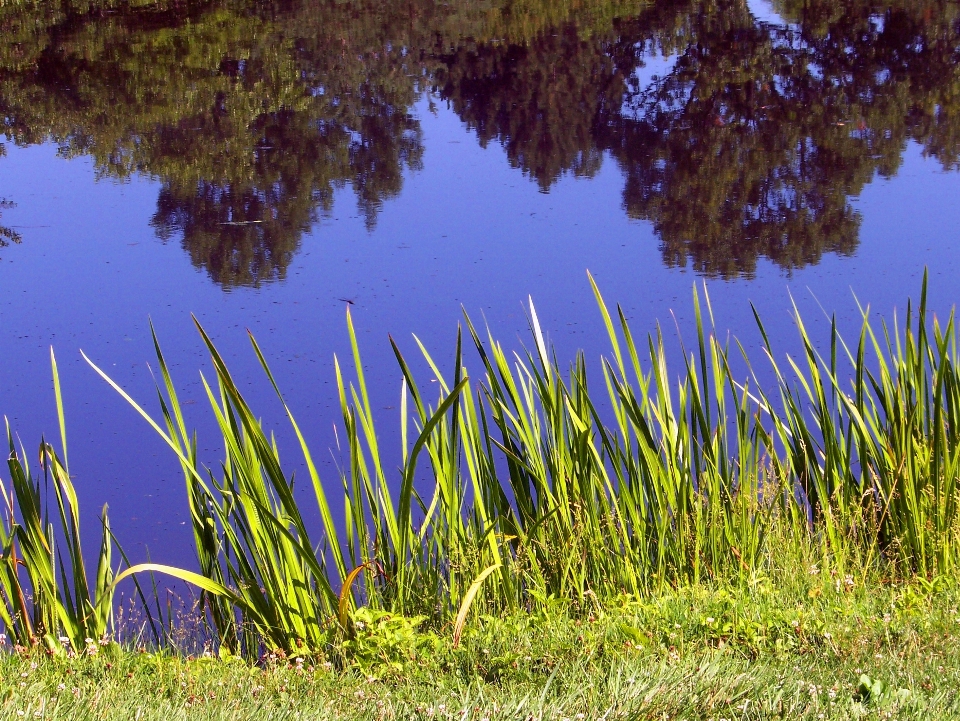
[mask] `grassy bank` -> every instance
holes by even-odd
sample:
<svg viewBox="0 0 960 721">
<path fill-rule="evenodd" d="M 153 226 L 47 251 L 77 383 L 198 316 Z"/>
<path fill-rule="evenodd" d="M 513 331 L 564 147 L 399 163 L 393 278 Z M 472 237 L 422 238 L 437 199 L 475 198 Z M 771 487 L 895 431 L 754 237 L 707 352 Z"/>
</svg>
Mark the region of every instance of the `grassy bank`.
<svg viewBox="0 0 960 721">
<path fill-rule="evenodd" d="M 301 429 L 286 411 L 321 521 L 314 529 L 272 433 L 245 399 L 210 337 L 200 328 L 216 374 L 203 382 L 226 449 L 220 465 L 202 466 L 158 341 L 159 412 L 153 414 L 90 364 L 166 442 L 184 469 L 199 573 L 128 559 L 117 545 L 104 510 L 97 567 L 88 569 L 80 550 L 79 502 L 68 467 L 66 422 L 53 361 L 60 422 L 60 448 L 44 441 L 35 469 L 11 435 L 5 519 L 0 526 L 0 624 L 21 655 L 4 659 L 12 675 L 38 653 L 52 657 L 22 678 L 49 685 L 75 664 L 106 674 L 103 688 L 85 700 L 112 710 L 123 693 L 149 698 L 150 714 L 168 713 L 163 704 L 186 703 L 173 680 L 191 671 L 200 685 L 265 673 L 304 693 L 293 696 L 292 711 L 343 703 L 343 714 L 363 715 L 369 701 L 401 716 L 449 692 L 452 708 L 515 709 L 528 713 L 635 715 L 646 702 L 653 713 L 707 715 L 748 714 L 790 713 L 952 713 L 956 577 L 960 532 L 960 373 L 953 316 L 939 320 L 927 313 L 925 283 L 918 304 L 909 304 L 902 325 L 872 322 L 867 311 L 857 340 L 845 341 L 836 328 L 815 343 L 797 314 L 801 354 L 786 358 L 768 343 L 755 359 L 715 332 L 706 291 L 695 297 L 697 331 L 684 355 L 669 359 L 659 330 L 640 343 L 619 308 L 611 309 L 593 287 L 612 348 L 599 368 L 589 371 L 582 353 L 565 369 L 550 348 L 530 304 L 530 350 L 512 355 L 467 319 L 449 358 L 440 363 L 417 340 L 413 345 L 430 377 L 418 379 L 399 343 L 393 345 L 402 374 L 399 468 L 386 463 L 350 318 L 351 364 L 335 362 L 342 414 L 339 478 L 321 478 Z M 151 591 L 165 574 L 187 581 L 199 590 L 198 622 L 217 660 L 187 662 L 177 653 L 183 632 Z M 115 594 L 120 583 L 133 584 L 143 622 L 135 631 L 158 656 L 121 654 L 110 640 L 131 638 L 115 617 Z M 220 713 L 286 703 L 280 690 L 250 697 L 240 688 L 210 702 Z M 170 697 L 140 686 L 141 668 L 150 668 Z M 266 359 L 252 338 L 253 352 L 282 400 Z M 26 702 L 18 687 L 9 692 L 6 709 Z M 825 706 L 814 684 L 835 693 Z M 295 686 L 309 674 L 317 686 Z"/>
<path fill-rule="evenodd" d="M 331 647 L 324 656 L 296 661 L 268 653 L 255 665 L 237 659 L 145 653 L 108 644 L 70 658 L 36 651 L 0 656 L 1 718 L 195 719 L 309 718 L 382 719 L 663 719 L 960 718 L 960 594 L 954 585 L 852 583 L 809 568 L 776 580 L 757 577 L 750 584 L 721 587 L 702 585 L 662 591 L 647 598 L 623 598 L 574 616 L 559 608 L 527 614 L 477 618 L 454 649 L 449 631 L 418 628 L 408 619 L 369 616 L 351 645 Z"/>
</svg>

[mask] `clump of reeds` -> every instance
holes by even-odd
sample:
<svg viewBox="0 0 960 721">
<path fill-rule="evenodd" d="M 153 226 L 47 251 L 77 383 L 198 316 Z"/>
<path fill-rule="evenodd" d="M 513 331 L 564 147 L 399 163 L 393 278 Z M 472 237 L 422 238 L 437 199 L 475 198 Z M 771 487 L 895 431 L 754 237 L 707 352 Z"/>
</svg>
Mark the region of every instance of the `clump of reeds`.
<svg viewBox="0 0 960 721">
<path fill-rule="evenodd" d="M 0 499 L 5 517 L 0 522 L 0 621 L 6 634 L 15 645 L 26 647 L 42 642 L 50 649 L 73 653 L 93 651 L 105 640 L 113 614 L 114 572 L 111 563 L 113 543 L 105 506 L 102 515 L 102 541 L 93 585 L 89 581 L 80 540 L 78 499 L 67 467 L 65 422 L 56 361 L 51 351 L 51 361 L 63 452 L 63 460 L 51 444 L 41 440 L 39 455 L 42 477 L 32 474 L 24 447 L 18 448 L 8 423 L 6 427 L 9 449 L 7 463 L 10 474 L 10 488 L 0 480 Z M 45 499 L 52 489 L 55 499 L 55 516 Z"/>
<path fill-rule="evenodd" d="M 160 418 L 156 421 L 98 368 L 98 372 L 132 404 L 177 454 L 186 480 L 200 573 L 143 563 L 116 577 L 149 570 L 170 573 L 201 587 L 205 610 L 224 648 L 250 654 L 265 646 L 296 654 L 314 653 L 339 636 L 351 637 L 355 605 L 452 623 L 457 637 L 473 602 L 499 612 L 563 603 L 586 608 L 606 597 L 654 591 L 663 584 L 749 580 L 771 563 L 770 543 L 794 545 L 801 556 L 842 570 L 881 568 L 884 574 L 931 577 L 952 571 L 957 560 L 960 388 L 953 314 L 942 324 L 927 314 L 925 279 L 918 308 L 908 307 L 904 327 L 874 324 L 866 310 L 857 344 L 847 344 L 832 322 L 827 352 L 819 353 L 796 312 L 803 355 L 778 362 L 757 314 L 774 383 L 764 388 L 743 351 L 717 339 L 707 293 L 695 296 L 696 344 L 671 371 L 660 329 L 639 344 L 619 306 L 613 313 L 593 286 L 612 350 L 592 377 L 581 353 L 565 371 L 548 344 L 530 304 L 531 350 L 510 356 L 489 333 L 484 338 L 466 318 L 466 345 L 476 351 L 478 374 L 468 372 L 463 334 L 458 334 L 451 373 L 447 376 L 418 340 L 419 351 L 433 372 L 437 393 L 428 397 L 397 345 L 391 340 L 404 380 L 401 396 L 401 464 L 395 471 L 384 464 L 354 328 L 348 313 L 355 379 L 336 361 L 347 461 L 337 484 L 322 480 L 300 428 L 284 403 L 303 456 L 323 524 L 309 530 L 276 444 L 250 408 L 211 339 L 200 327 L 216 376 L 203 382 L 227 452 L 218 469 L 204 468 L 197 459 L 197 440 L 188 430 L 158 342 Z M 252 347 L 278 397 L 283 397 L 253 336 Z M 746 378 L 734 376 L 732 351 L 747 365 Z M 343 522 L 334 522 L 333 503 L 343 503 Z"/>
</svg>

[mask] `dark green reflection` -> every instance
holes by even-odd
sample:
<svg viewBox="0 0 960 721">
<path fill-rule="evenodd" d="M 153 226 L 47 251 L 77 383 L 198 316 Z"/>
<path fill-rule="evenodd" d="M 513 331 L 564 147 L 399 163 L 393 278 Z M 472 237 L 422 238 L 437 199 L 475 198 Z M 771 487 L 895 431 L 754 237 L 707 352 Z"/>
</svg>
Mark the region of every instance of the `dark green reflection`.
<svg viewBox="0 0 960 721">
<path fill-rule="evenodd" d="M 860 219 L 849 203 L 875 175 L 895 174 L 909 139 L 948 168 L 957 169 L 960 150 L 960 32 L 956 3 L 906 0 L 880 5 L 858 0 L 776 0 L 785 26 L 759 24 L 743 2 L 556 0 L 390 0 L 139 2 L 0 0 L 0 122 L 7 138 L 20 145 L 55 139 L 64 155 L 90 155 L 102 176 L 152 175 L 163 183 L 152 223 L 161 239 L 179 239 L 195 264 L 225 287 L 282 279 L 304 233 L 330 211 L 336 189 L 350 187 L 369 229 L 374 227 L 380 206 L 401 191 L 404 173 L 421 168 L 424 142 L 412 107 L 425 90 L 445 98 L 483 143 L 502 142 L 510 162 L 546 191 L 565 173 L 590 176 L 611 158 L 624 173 L 623 207 L 629 217 L 650 221 L 661 239 L 664 262 L 727 277 L 753 273 L 760 255 L 788 270 L 817 262 L 825 252 L 849 254 L 857 248 Z M 651 80 L 642 70 L 652 55 L 670 55 L 669 71 Z"/>
<path fill-rule="evenodd" d="M 960 124 L 957 101 L 946 88 L 957 87 L 958 28 L 954 6 L 906 1 L 901 8 L 874 9 L 866 3 L 807 3 L 799 14 L 781 9 L 797 26 L 776 28 L 759 26 L 737 3 L 684 13 L 673 38 L 679 58 L 669 74 L 646 87 L 631 87 L 624 102 L 630 111 L 612 115 L 605 124 L 608 140 L 602 141 L 627 174 L 623 205 L 630 216 L 651 220 L 662 240 L 665 261 L 678 264 L 690 263 L 703 272 L 728 276 L 751 272 L 762 254 L 788 270 L 816 262 L 824 252 L 851 253 L 856 248 L 860 218 L 847 201 L 877 174 L 888 177 L 897 171 L 908 138 L 919 142 L 946 166 L 955 166 L 959 147 L 955 133 Z M 647 25 L 640 19 L 622 37 L 653 35 L 665 25 L 660 15 Z M 821 18 L 827 10 L 835 15 L 830 22 L 806 23 L 807 16 Z M 613 52 L 630 61 L 628 47 Z"/>
<path fill-rule="evenodd" d="M 7 227 L 0 223 L 0 247 L 6 247 L 11 242 L 19 243 L 21 240 L 20 234 L 12 228 Z M 0 197 L 0 211 L 11 208 L 15 205 L 12 202 Z M 5 155 L 6 149 L 4 144 L 0 142 L 0 159 Z M 0 212 L 0 219 L 2 219 L 2 212 Z"/>
</svg>

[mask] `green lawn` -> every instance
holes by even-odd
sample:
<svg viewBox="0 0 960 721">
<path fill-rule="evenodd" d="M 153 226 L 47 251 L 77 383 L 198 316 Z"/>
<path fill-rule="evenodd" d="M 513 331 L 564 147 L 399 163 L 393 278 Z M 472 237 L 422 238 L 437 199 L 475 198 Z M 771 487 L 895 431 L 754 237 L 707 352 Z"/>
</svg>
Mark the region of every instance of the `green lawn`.
<svg viewBox="0 0 960 721">
<path fill-rule="evenodd" d="M 266 656 L 260 664 L 217 656 L 194 658 L 106 646 L 69 658 L 37 652 L 0 655 L 1 718 L 192 719 L 334 718 L 505 719 L 649 718 L 736 719 L 960 718 L 960 593 L 953 583 L 863 586 L 854 578 L 824 577 L 811 567 L 777 584 L 761 579 L 739 587 L 670 589 L 642 599 L 623 599 L 575 608 L 558 605 L 553 612 L 471 618 L 459 649 L 453 647 L 450 628 L 422 629 L 415 620 L 357 612 L 358 637 L 318 658 L 289 659 Z"/>
</svg>

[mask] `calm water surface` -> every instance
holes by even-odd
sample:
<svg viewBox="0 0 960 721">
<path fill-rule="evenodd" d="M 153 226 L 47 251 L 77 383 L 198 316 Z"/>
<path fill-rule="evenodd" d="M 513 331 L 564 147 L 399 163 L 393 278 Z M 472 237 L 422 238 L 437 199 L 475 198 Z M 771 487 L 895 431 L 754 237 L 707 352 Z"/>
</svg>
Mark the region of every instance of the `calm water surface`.
<svg viewBox="0 0 960 721">
<path fill-rule="evenodd" d="M 757 2 L 522 1 L 146 2 L 0 0 L 0 312 L 0 408 L 29 448 L 56 428 L 48 349 L 56 348 L 65 392 L 71 462 L 90 532 L 105 502 L 121 543 L 138 558 L 145 543 L 156 560 L 188 564 L 192 556 L 180 469 L 156 437 L 80 358 L 81 348 L 151 410 L 155 410 L 149 319 L 158 330 L 209 465 L 220 453 L 197 373 L 208 366 L 190 318 L 193 313 L 217 341 L 296 469 L 294 450 L 243 333 L 255 333 L 315 448 L 334 447 L 338 412 L 331 359 L 349 349 L 343 316 L 348 305 L 357 325 L 385 442 L 394 445 L 400 377 L 386 338 L 389 332 L 414 356 L 414 333 L 441 358 L 451 358 L 461 307 L 519 350 L 528 295 L 563 359 L 582 347 L 592 363 L 607 347 L 584 271 L 592 271 L 608 298 L 622 303 L 638 332 L 653 330 L 657 321 L 690 333 L 693 284 L 706 280 L 720 331 L 757 345 L 749 303 L 758 305 L 780 349 L 796 350 L 788 314 L 792 296 L 821 332 L 827 310 L 849 326 L 857 320 L 854 295 L 887 317 L 918 291 L 923 268 L 931 268 L 933 306 L 944 313 L 960 298 L 960 8 L 956 2 L 828 0 Z M 321 470 L 338 487 L 334 450 Z"/>
</svg>

